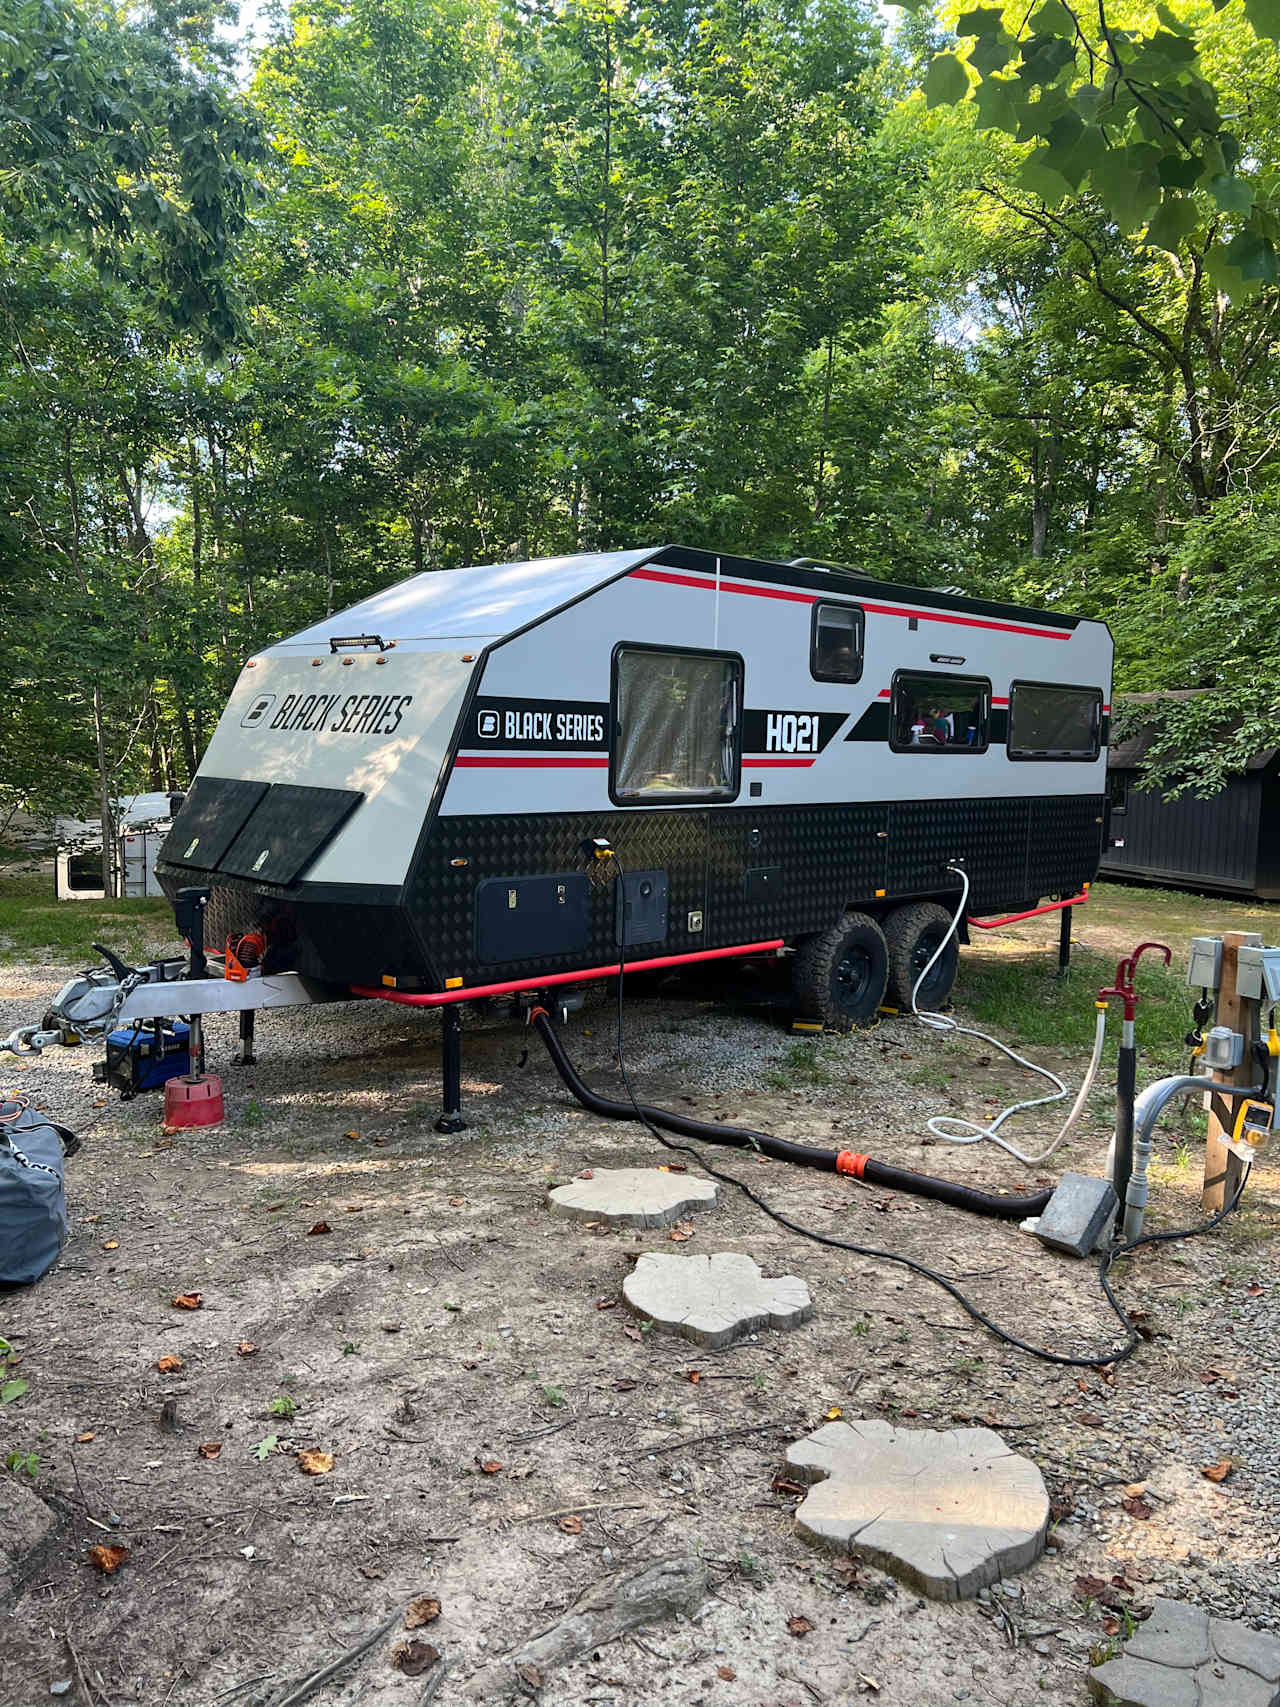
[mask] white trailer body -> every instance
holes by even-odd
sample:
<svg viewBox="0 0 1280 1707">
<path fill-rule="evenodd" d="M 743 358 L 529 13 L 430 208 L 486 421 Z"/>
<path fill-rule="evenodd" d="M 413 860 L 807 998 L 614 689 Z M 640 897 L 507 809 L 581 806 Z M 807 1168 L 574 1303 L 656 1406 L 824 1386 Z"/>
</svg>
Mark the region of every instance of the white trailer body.
<svg viewBox="0 0 1280 1707">
<path fill-rule="evenodd" d="M 1113 644 L 1105 624 L 826 571 L 668 546 L 423 574 L 258 654 L 243 670 L 157 867 L 165 889 L 209 885 L 209 946 L 256 927 L 267 937 L 267 966 L 335 984 L 435 994 L 441 1001 L 600 974 L 619 960 L 675 961 L 795 943 L 835 925 L 851 907 L 878 917 L 918 899 L 955 900 L 957 862 L 970 876 L 973 913 L 1011 911 L 1075 893 L 1095 875 L 1102 845 Z M 622 901 L 581 849 L 594 836 L 608 839 L 626 875 Z"/>
</svg>

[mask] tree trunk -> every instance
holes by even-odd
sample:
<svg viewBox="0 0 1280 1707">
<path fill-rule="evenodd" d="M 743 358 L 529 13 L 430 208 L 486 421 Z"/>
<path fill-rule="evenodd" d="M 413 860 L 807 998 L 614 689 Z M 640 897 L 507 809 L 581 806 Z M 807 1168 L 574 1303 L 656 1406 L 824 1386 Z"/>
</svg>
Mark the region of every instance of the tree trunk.
<svg viewBox="0 0 1280 1707">
<path fill-rule="evenodd" d="M 1058 466 L 1061 453 L 1061 441 L 1058 434 L 1052 433 L 1046 441 L 1035 440 L 1033 448 L 1033 480 L 1031 546 L 1032 561 L 1042 560 L 1045 556 L 1048 532 L 1052 513 Z"/>
</svg>

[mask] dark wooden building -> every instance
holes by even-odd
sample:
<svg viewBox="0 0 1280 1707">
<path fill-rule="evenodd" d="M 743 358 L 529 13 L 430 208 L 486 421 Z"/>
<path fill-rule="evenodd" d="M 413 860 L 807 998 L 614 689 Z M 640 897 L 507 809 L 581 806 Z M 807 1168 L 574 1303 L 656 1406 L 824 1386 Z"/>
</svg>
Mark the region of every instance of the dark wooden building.
<svg viewBox="0 0 1280 1707">
<path fill-rule="evenodd" d="M 1099 876 L 1118 880 L 1135 879 L 1256 896 L 1261 899 L 1280 899 L 1280 747 L 1265 748 L 1252 755 L 1243 770 L 1229 779 L 1222 791 L 1205 799 L 1188 792 L 1174 799 L 1143 786 L 1145 756 L 1155 741 L 1154 730 L 1141 729 L 1112 745 L 1109 754 L 1110 815 Z"/>
</svg>

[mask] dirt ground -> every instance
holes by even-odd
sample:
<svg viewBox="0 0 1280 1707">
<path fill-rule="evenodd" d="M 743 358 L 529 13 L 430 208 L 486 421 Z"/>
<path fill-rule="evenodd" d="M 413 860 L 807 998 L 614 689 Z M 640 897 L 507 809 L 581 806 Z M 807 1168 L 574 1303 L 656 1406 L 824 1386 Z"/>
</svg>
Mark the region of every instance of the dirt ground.
<svg viewBox="0 0 1280 1707">
<path fill-rule="evenodd" d="M 783 1230 L 727 1185 L 688 1239 L 566 1223 L 546 1211 L 547 1186 L 594 1167 L 697 1162 L 665 1152 L 639 1127 L 597 1120 L 570 1103 L 535 1037 L 497 1018 L 468 1027 L 464 1068 L 465 1132 L 437 1135 L 439 1040 L 434 1020 L 366 1003 L 263 1019 L 257 1069 L 236 1066 L 232 1023 L 211 1024 L 210 1063 L 225 1076 L 228 1120 L 217 1129 L 164 1135 L 158 1097 L 103 1101 L 86 1050 L 55 1050 L 29 1066 L 0 1059 L 0 1088 L 30 1095 L 87 1138 L 68 1171 L 73 1235 L 59 1268 L 36 1287 L 0 1300 L 0 1326 L 27 1392 L 0 1409 L 0 1456 L 35 1454 L 37 1471 L 12 1470 L 57 1516 L 57 1530 L 0 1613 L 0 1703 L 29 1707 L 73 1674 L 68 1635 L 84 1675 L 71 1698 L 172 1707 L 276 1701 L 420 1593 L 440 1600 L 441 1616 L 423 1631 L 449 1667 L 436 1701 L 460 1701 L 467 1676 L 551 1624 L 594 1581 L 633 1562 L 695 1552 L 707 1561 L 712 1591 L 694 1618 L 656 1623 L 546 1675 L 541 1702 L 787 1707 L 865 1699 L 891 1707 L 1085 1702 L 1088 1657 L 1161 1594 L 1211 1589 L 1263 1625 L 1277 1617 L 1269 1470 L 1245 1461 L 1210 1483 L 1199 1424 L 1209 1369 L 1223 1459 L 1231 1456 L 1231 1404 L 1271 1370 L 1237 1325 L 1238 1302 L 1270 1293 L 1280 1185 L 1272 1165 L 1258 1169 L 1247 1207 L 1217 1235 L 1147 1251 L 1118 1274 L 1120 1295 L 1150 1338 L 1109 1376 L 1043 1364 L 991 1338 L 940 1290 L 901 1266 L 817 1245 Z M 685 994 L 628 1005 L 628 1062 L 641 1095 L 697 1113 L 991 1185 L 1027 1190 L 1069 1165 L 1098 1170 L 1109 1130 L 1105 1084 L 1076 1137 L 1030 1179 L 991 1150 L 922 1144 L 929 1112 L 993 1113 L 1012 1071 L 969 1044 L 966 1075 L 942 1091 L 920 1081 L 936 1045 L 909 1019 L 799 1053 L 776 1018 Z M 792 1534 L 797 1492 L 780 1476 L 786 1444 L 836 1412 L 928 1428 L 981 1420 L 1037 1460 L 1054 1500 L 1050 1550 L 1005 1592 L 956 1606 L 926 1601 L 876 1570 L 816 1552 Z M 1065 1351 L 1106 1351 L 1119 1334 L 1090 1265 L 1050 1254 L 1016 1227 L 723 1149 L 704 1155 L 806 1227 L 934 1265 L 1014 1333 Z M 621 1282 L 641 1250 L 747 1250 L 769 1274 L 803 1275 L 816 1301 L 811 1321 L 712 1353 L 639 1325 L 621 1302 Z M 417 1706 L 424 1684 L 394 1668 L 390 1634 L 309 1701 Z M 565 1043 L 591 1082 L 614 1087 L 612 1013 L 601 1005 L 570 1017 Z M 0 1032 L 28 1017 L 65 969 L 31 965 L 0 976 Z M 1199 1162 L 1157 1173 L 1158 1213 L 1168 1225 L 1198 1219 Z M 90 1567 L 87 1549 L 106 1542 L 129 1550 L 110 1577 Z M 304 1475 L 298 1452 L 333 1454 L 329 1474 Z M 1053 1112 L 1017 1127 L 1028 1142 L 1057 1129 Z"/>
</svg>

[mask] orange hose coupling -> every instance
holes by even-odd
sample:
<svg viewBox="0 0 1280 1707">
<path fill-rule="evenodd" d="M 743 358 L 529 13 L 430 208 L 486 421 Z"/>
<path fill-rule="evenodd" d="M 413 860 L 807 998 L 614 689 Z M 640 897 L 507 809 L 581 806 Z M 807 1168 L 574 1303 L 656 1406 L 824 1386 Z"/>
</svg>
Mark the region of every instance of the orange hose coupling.
<svg viewBox="0 0 1280 1707">
<path fill-rule="evenodd" d="M 863 1178 L 865 1167 L 870 1158 L 866 1155 L 856 1153 L 848 1151 L 839 1151 L 836 1160 L 836 1171 L 841 1174 L 845 1174 L 859 1180 Z"/>
</svg>

